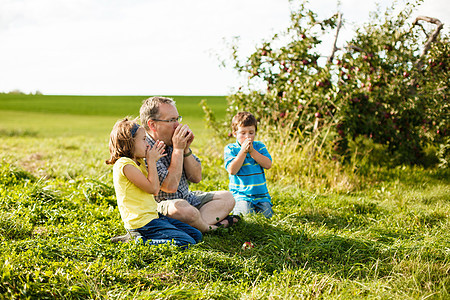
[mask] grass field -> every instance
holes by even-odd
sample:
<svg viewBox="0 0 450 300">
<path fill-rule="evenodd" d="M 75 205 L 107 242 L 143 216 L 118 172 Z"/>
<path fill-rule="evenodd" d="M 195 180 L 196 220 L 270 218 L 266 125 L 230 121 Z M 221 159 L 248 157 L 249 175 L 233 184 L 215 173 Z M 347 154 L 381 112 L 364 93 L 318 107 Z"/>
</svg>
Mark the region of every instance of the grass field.
<svg viewBox="0 0 450 300">
<path fill-rule="evenodd" d="M 138 116 L 140 105 L 149 96 L 64 96 L 52 95 L 48 96 L 40 95 L 26 95 L 0 94 L 0 110 L 5 111 L 34 112 L 57 114 L 80 115 L 110 116 L 119 117 L 126 115 Z M 203 116 L 201 108 L 198 105 L 202 99 L 206 99 L 213 110 L 217 112 L 219 118 L 225 116 L 226 99 L 222 96 L 167 96 L 172 98 L 176 101 L 179 112 L 189 118 L 195 118 Z"/>
<path fill-rule="evenodd" d="M 205 235 L 202 243 L 186 251 L 168 245 L 153 247 L 131 244 L 111 244 L 109 237 L 125 232 L 115 203 L 111 167 L 103 164 L 108 154 L 108 136 L 114 121 L 126 115 L 137 116 L 140 104 L 145 97 L 97 97 L 0 95 L 0 298 L 81 299 L 351 299 L 450 299 L 450 171 L 407 166 L 392 168 L 374 167 L 369 180 L 358 189 L 338 192 L 320 192 L 308 190 L 296 184 L 294 178 L 268 181 L 276 215 L 269 221 L 258 215 L 247 216 L 237 226 Z M 227 189 L 228 180 L 220 156 L 208 154 L 215 145 L 204 123 L 199 101 L 205 98 L 220 119 L 225 117 L 225 97 L 175 97 L 179 112 L 196 133 L 194 150 L 202 160 L 204 180 L 191 187 L 206 190 Z M 248 240 L 256 247 L 245 250 L 240 247 Z M 269 169 L 268 178 L 273 178 Z"/>
<path fill-rule="evenodd" d="M 117 120 L 126 116 L 139 117 L 139 109 L 146 96 L 57 96 L 0 94 L 0 136 L 33 136 L 41 138 L 50 137 L 69 137 L 78 136 L 108 139 L 112 127 Z M 216 112 L 219 119 L 223 119 L 225 115 L 226 102 L 225 97 L 219 96 L 170 96 L 176 101 L 179 113 L 184 117 L 183 123 L 188 124 L 198 136 L 204 136 L 207 131 L 204 124 L 204 114 L 199 104 L 201 100 L 205 99 L 210 107 Z M 204 141 L 197 139 L 200 144 Z"/>
</svg>

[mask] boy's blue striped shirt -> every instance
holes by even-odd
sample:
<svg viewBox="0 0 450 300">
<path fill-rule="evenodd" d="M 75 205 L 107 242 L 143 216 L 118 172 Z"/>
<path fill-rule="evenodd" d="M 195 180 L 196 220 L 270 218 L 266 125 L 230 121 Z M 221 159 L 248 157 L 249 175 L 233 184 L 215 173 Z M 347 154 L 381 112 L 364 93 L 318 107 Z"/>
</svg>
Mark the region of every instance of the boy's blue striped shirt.
<svg viewBox="0 0 450 300">
<path fill-rule="evenodd" d="M 229 174 L 229 188 L 233 195 L 237 201 L 241 198 L 251 198 L 252 202 L 269 201 L 271 199 L 267 188 L 264 170 L 247 152 L 247 154 L 242 166 L 236 175 Z M 231 162 L 238 154 L 241 148 L 240 144 L 238 142 L 226 145 L 224 152 L 224 160 L 225 168 L 228 168 L 228 166 Z M 265 146 L 261 141 L 253 141 L 253 148 L 261 154 L 272 160 L 272 159 Z"/>
</svg>

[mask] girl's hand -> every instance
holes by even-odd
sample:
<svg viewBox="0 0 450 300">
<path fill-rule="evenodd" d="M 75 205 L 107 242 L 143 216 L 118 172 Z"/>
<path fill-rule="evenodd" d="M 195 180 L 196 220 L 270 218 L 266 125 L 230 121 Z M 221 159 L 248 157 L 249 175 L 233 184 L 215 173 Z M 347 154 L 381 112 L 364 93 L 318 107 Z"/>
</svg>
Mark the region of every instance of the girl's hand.
<svg viewBox="0 0 450 300">
<path fill-rule="evenodd" d="M 167 154 L 168 153 L 164 153 L 165 149 L 165 145 L 163 141 L 161 141 L 157 140 L 153 147 L 150 147 L 150 145 L 147 146 L 146 155 L 147 162 L 148 161 L 152 161 L 150 160 L 157 161 L 162 157 L 166 156 Z"/>
</svg>

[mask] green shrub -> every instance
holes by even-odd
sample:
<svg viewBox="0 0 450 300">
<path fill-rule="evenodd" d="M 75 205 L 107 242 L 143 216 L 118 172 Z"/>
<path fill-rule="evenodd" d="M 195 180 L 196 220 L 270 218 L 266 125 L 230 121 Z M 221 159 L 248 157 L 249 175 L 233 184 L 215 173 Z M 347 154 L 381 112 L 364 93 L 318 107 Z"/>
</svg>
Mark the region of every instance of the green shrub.
<svg viewBox="0 0 450 300">
<path fill-rule="evenodd" d="M 418 26 L 419 21 L 412 23 L 411 17 L 416 5 L 422 2 L 418 0 L 407 4 L 396 14 L 395 4 L 381 16 L 374 12 L 372 20 L 357 31 L 356 35 L 342 51 L 337 52 L 335 60 L 320 61 L 319 46 L 325 38 L 325 34 L 332 34 L 338 25 L 338 14 L 324 20 L 318 20 L 317 15 L 303 5 L 291 12 L 291 23 L 285 32 L 274 35 L 272 39 L 261 43 L 253 54 L 243 59 L 239 55 L 237 46 L 233 47 L 232 63 L 235 69 L 249 78 L 247 85 L 228 97 L 227 120 L 239 111 L 249 111 L 259 119 L 263 127 L 288 127 L 294 137 L 298 131 L 308 143 L 319 135 L 333 146 L 320 149 L 344 156 L 349 160 L 355 153 L 349 151 L 349 143 L 361 136 L 386 147 L 390 161 L 398 165 L 405 163 L 421 164 L 426 163 L 424 152 L 430 144 L 438 148 L 447 145 L 450 132 L 450 108 L 448 100 L 448 83 L 450 79 L 450 46 L 448 33 L 440 32 L 441 27 L 437 22 L 433 40 L 428 40 L 430 34 L 422 32 L 424 26 Z M 230 129 L 224 128 L 216 130 L 222 136 L 226 136 Z M 213 124 L 214 118 L 207 115 L 207 119 Z M 441 160 L 447 156 L 440 153 Z"/>
</svg>

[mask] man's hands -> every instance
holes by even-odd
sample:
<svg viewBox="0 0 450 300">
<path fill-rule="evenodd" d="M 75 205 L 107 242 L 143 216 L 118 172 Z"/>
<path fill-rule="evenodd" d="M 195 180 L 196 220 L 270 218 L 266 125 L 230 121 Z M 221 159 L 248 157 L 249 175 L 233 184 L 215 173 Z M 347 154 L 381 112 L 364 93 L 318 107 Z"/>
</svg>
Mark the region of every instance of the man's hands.
<svg viewBox="0 0 450 300">
<path fill-rule="evenodd" d="M 173 153 L 171 157 L 167 175 L 161 185 L 161 190 L 167 193 L 174 193 L 178 190 L 183 170 L 185 171 L 186 178 L 190 181 L 194 183 L 200 182 L 202 178 L 201 173 L 201 164 L 191 156 L 186 157 L 184 156 L 189 150 L 190 145 L 194 139 L 194 135 L 187 125 L 179 124 L 174 131 L 172 138 Z"/>
<path fill-rule="evenodd" d="M 188 125 L 184 125 L 180 124 L 175 130 L 172 138 L 173 146 L 174 149 L 182 149 L 186 151 L 188 151 L 190 146 L 194 139 L 194 135 L 192 131 L 190 129 Z"/>
</svg>

